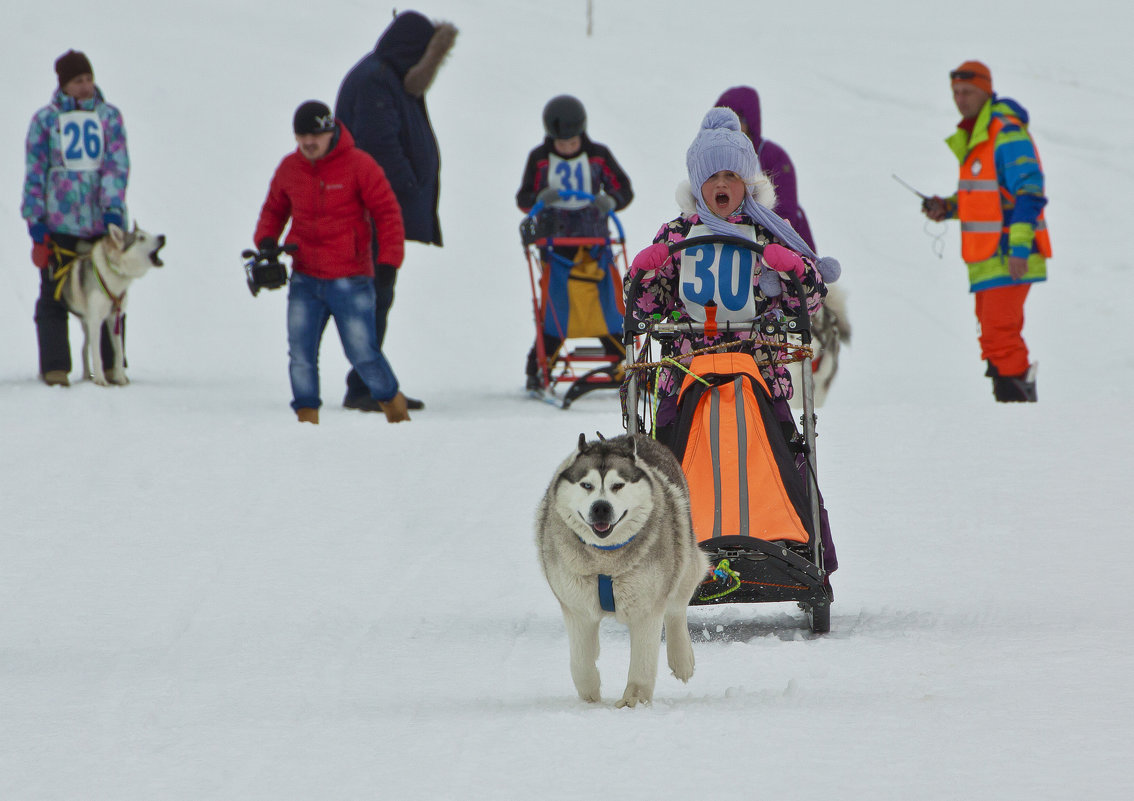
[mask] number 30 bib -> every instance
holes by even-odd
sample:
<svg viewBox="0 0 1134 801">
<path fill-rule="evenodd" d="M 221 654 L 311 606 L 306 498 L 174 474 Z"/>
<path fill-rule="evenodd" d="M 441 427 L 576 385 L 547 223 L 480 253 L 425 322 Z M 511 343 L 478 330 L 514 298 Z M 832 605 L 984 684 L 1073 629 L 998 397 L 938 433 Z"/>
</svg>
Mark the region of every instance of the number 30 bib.
<svg viewBox="0 0 1134 801">
<path fill-rule="evenodd" d="M 87 171 L 98 169 L 102 159 L 104 145 L 102 125 L 96 111 L 75 110 L 61 113 L 58 118 L 62 160 L 64 165 L 68 170 Z"/>
<path fill-rule="evenodd" d="M 687 312 L 694 321 L 702 322 L 706 320 L 705 306 L 711 302 L 716 304 L 716 321 L 721 322 L 746 322 L 755 318 L 756 313 L 753 289 L 754 275 L 757 269 L 757 256 L 753 251 L 725 243 L 694 245 L 682 251 L 679 275 L 679 294 Z M 714 235 L 706 225 L 696 225 L 689 230 L 688 238 Z M 751 226 L 737 226 L 737 235 L 755 240 L 755 229 Z"/>
</svg>

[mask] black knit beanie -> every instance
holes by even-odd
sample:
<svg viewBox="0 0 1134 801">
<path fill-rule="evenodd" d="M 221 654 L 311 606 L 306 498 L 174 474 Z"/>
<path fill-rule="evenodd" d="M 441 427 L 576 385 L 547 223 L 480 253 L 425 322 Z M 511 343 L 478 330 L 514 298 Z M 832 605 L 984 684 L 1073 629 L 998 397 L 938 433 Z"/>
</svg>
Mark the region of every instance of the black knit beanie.
<svg viewBox="0 0 1134 801">
<path fill-rule="evenodd" d="M 84 53 L 73 50 L 69 50 L 55 61 L 55 69 L 60 89 L 77 76 L 88 73 L 93 75 L 93 70 L 89 61 Z"/>
<path fill-rule="evenodd" d="M 293 121 L 293 129 L 295 134 L 313 134 L 331 132 L 335 131 L 335 119 L 329 107 L 324 103 L 312 100 L 301 104 L 296 110 Z"/>
</svg>

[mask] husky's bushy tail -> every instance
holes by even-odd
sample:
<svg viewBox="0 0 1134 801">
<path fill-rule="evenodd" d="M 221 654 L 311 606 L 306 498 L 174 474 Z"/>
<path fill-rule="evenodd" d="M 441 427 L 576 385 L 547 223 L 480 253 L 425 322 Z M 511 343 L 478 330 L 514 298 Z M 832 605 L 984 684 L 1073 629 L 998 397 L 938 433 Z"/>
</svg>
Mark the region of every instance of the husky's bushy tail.
<svg viewBox="0 0 1134 801">
<path fill-rule="evenodd" d="M 814 351 L 812 366 L 814 382 L 814 407 L 822 407 L 838 371 L 840 346 L 850 343 L 852 330 L 847 309 L 846 293 L 838 285 L 827 285 L 828 292 L 823 305 L 811 319 L 813 338 L 812 346 Z M 797 410 L 802 408 L 800 364 L 798 362 L 787 365 L 796 391 L 790 405 Z"/>
</svg>

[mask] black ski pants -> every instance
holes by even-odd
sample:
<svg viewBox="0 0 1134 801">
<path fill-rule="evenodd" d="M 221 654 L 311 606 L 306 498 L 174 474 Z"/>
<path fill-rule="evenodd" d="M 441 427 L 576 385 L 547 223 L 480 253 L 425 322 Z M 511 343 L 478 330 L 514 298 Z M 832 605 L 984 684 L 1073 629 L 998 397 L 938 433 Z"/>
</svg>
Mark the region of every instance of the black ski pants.
<svg viewBox="0 0 1134 801">
<path fill-rule="evenodd" d="M 374 280 L 376 303 L 375 323 L 378 347 L 381 351 L 384 342 L 389 312 L 394 299 L 394 293 L 397 276 L 397 269 L 388 265 L 376 265 Z M 346 376 L 347 397 L 370 400 L 369 390 L 359 374 L 352 368 Z"/>
</svg>

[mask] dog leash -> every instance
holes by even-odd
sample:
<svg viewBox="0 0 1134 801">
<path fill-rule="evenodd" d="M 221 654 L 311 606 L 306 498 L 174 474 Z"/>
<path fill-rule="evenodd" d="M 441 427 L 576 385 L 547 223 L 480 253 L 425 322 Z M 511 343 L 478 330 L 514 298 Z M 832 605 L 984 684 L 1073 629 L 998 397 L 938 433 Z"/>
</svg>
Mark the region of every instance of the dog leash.
<svg viewBox="0 0 1134 801">
<path fill-rule="evenodd" d="M 112 303 L 112 312 L 115 316 L 115 324 L 113 332 L 116 336 L 121 333 L 121 324 L 123 316 L 121 312 L 122 304 L 126 296 L 126 289 L 118 297 L 110 292 L 103 279 L 95 255 L 96 250 L 91 252 L 91 264 L 97 281 L 99 286 L 107 297 Z M 119 271 L 113 269 L 113 265 L 107 265 L 111 271 L 122 275 Z"/>
<path fill-rule="evenodd" d="M 814 353 L 811 347 L 761 338 L 752 338 L 730 340 L 693 350 L 688 353 L 663 358 L 655 362 L 635 362 L 627 366 L 628 370 L 646 371 L 651 369 L 669 366 L 678 361 L 691 361 L 694 356 L 750 345 L 768 348 L 786 352 L 776 357 L 775 363 L 784 364 L 801 361 L 806 357 L 812 357 Z M 770 363 L 767 358 L 761 359 L 753 355 L 754 362 L 762 366 Z"/>
<path fill-rule="evenodd" d="M 60 266 L 52 272 L 52 279 L 56 284 L 52 295 L 57 302 L 61 300 L 64 283 L 74 265 L 78 260 L 79 255 L 77 252 L 65 249 L 52 241 L 53 252 L 56 261 Z M 70 257 L 68 261 L 62 263 L 62 256 Z"/>
<path fill-rule="evenodd" d="M 711 573 L 713 580 L 722 581 L 731 580 L 733 583 L 723 591 L 712 595 L 700 596 L 697 600 L 706 601 L 718 599 L 730 594 L 740 588 L 741 584 L 740 576 L 738 572 L 731 569 L 730 563 L 728 559 L 722 559 Z"/>
</svg>

